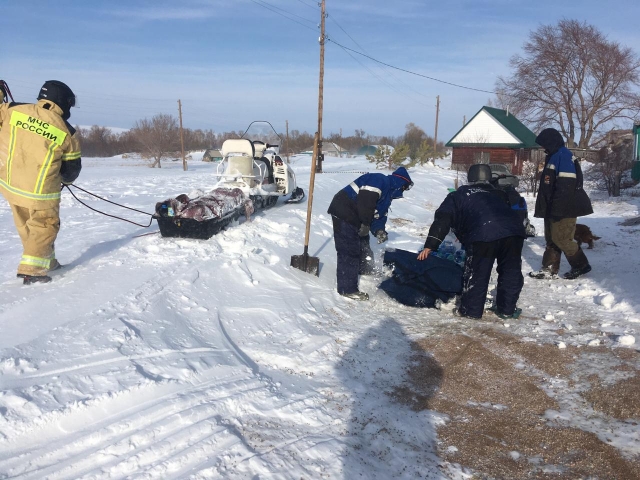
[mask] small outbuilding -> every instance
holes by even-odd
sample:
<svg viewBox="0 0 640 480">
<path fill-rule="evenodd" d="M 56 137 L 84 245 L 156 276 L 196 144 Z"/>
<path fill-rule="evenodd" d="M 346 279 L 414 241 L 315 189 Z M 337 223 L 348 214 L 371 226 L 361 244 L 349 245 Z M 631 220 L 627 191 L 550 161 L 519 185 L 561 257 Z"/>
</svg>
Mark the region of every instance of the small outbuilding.
<svg viewBox="0 0 640 480">
<path fill-rule="evenodd" d="M 504 164 L 512 174 L 517 175 L 522 173 L 523 162 L 537 158 L 544 153 L 540 146 L 535 143 L 536 135 L 523 124 L 512 114 L 505 110 L 484 106 L 445 145 L 452 148 L 452 168 L 466 171 L 470 165 L 479 163 L 492 164 Z"/>
<path fill-rule="evenodd" d="M 366 145 L 362 147 L 361 147 L 357 150 L 356 155 L 374 155 L 380 148 L 385 147 L 389 149 L 389 151 L 393 152 L 394 151 L 394 147 L 387 145 Z"/>
<path fill-rule="evenodd" d="M 323 141 L 322 146 L 322 153 L 326 156 L 338 157 L 342 157 L 343 155 L 348 153 L 347 151 L 338 145 L 332 142 Z M 313 146 L 312 146 L 301 152 L 301 154 L 313 154 Z"/>
<path fill-rule="evenodd" d="M 223 158 L 222 154 L 219 149 L 208 149 L 204 152 L 203 156 L 202 161 L 207 162 L 214 162 L 222 160 Z"/>
</svg>

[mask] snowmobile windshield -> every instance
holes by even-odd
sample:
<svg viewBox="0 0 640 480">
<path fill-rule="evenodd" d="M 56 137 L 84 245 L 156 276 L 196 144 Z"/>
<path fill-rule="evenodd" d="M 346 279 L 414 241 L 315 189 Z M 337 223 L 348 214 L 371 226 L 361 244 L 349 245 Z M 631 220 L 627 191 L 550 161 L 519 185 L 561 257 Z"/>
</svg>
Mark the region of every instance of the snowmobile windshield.
<svg viewBox="0 0 640 480">
<path fill-rule="evenodd" d="M 241 133 L 240 137 L 250 140 L 253 142 L 262 142 L 266 145 L 265 149 L 268 150 L 278 151 L 278 147 L 282 148 L 283 143 L 280 135 L 278 134 L 270 123 L 266 121 L 254 121 Z"/>
</svg>

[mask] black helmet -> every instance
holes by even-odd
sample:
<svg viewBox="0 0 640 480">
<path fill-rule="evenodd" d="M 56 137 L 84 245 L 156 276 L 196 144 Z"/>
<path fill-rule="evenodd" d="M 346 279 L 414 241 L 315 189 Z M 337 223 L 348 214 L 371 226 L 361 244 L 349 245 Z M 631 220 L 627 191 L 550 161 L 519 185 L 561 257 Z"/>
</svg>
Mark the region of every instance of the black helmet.
<svg viewBox="0 0 640 480">
<path fill-rule="evenodd" d="M 44 99 L 49 100 L 57 105 L 62 109 L 64 113 L 68 114 L 71 107 L 74 107 L 76 103 L 76 97 L 72 90 L 64 83 L 56 80 L 51 80 L 44 83 L 37 98 L 39 100 Z"/>
<path fill-rule="evenodd" d="M 485 164 L 475 164 L 470 166 L 468 172 L 467 177 L 468 183 L 490 182 L 492 178 L 492 173 L 489 165 Z"/>
</svg>

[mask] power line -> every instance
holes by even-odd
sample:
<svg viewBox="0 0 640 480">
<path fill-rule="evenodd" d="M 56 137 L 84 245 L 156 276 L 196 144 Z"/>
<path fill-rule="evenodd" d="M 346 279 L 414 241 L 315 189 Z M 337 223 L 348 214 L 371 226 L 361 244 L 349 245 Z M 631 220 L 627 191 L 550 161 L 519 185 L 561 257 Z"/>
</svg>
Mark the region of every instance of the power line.
<svg viewBox="0 0 640 480">
<path fill-rule="evenodd" d="M 347 47 L 333 40 L 327 35 L 325 35 L 325 40 L 333 43 L 344 49 L 367 58 L 377 63 L 387 67 L 393 69 L 434 81 L 459 88 L 495 95 L 502 95 L 514 98 L 533 100 L 528 98 L 487 90 L 457 84 L 415 72 L 383 62 L 365 53 Z M 277 9 L 305 20 L 311 22 L 307 19 L 270 4 L 261 0 L 251 0 L 252 2 L 301 25 L 307 28 L 311 28 L 275 10 Z M 354 42 L 358 45 L 349 34 L 340 27 Z"/>
<path fill-rule="evenodd" d="M 301 3 L 311 8 L 316 9 L 317 9 L 317 6 L 314 6 L 309 4 L 302 0 L 297 0 Z"/>
<path fill-rule="evenodd" d="M 296 17 L 300 18 L 315 25 L 317 23 L 310 20 L 282 9 L 273 5 L 267 3 L 260 0 L 249 0 L 252 2 L 270 11 L 286 18 L 291 21 L 314 31 L 318 30 L 314 27 L 311 27 L 286 15 L 292 15 Z M 282 13 L 276 10 L 280 10 L 286 13 Z"/>
<path fill-rule="evenodd" d="M 329 19 L 333 22 L 350 38 L 353 43 L 359 47 L 362 51 L 366 52 L 366 50 L 335 20 L 332 16 L 328 15 Z M 405 87 L 411 90 L 415 93 L 425 98 L 429 98 L 427 96 L 408 85 L 401 80 L 393 74 L 390 70 L 388 73 L 395 79 Z M 344 51 L 348 54 L 355 60 L 357 61 L 350 52 Z M 427 106 L 426 104 L 419 102 L 422 105 Z M 361 62 L 357 62 L 364 66 Z M 410 97 L 407 95 L 408 98 L 412 98 Z M 382 69 L 384 67 L 379 67 Z M 383 70 L 386 72 L 388 70 Z M 374 76 L 373 72 L 371 72 Z"/>
<path fill-rule="evenodd" d="M 302 20 L 310 23 L 316 25 L 314 24 L 318 23 L 305 17 L 301 16 L 289 11 L 275 5 L 269 3 L 264 0 L 258 0 L 259 2 L 260 3 L 281 11 L 287 14 L 298 18 Z"/>
<path fill-rule="evenodd" d="M 344 49 L 367 58 L 386 67 L 441 83 L 460 88 L 495 95 L 502 95 L 514 98 L 527 99 L 522 97 L 504 93 L 500 94 L 496 92 L 457 84 L 415 72 L 383 62 L 367 54 L 350 48 L 345 46 L 325 35 L 325 40 L 332 42 Z M 252 2 L 307 28 L 312 28 L 299 22 L 287 15 L 292 15 L 312 23 L 316 23 L 307 19 L 270 4 L 261 0 L 251 0 Z M 338 25 L 341 30 L 359 46 L 359 45 L 343 28 Z M 288 14 L 285 15 L 273 9 L 277 9 Z"/>
<path fill-rule="evenodd" d="M 403 92 L 395 88 L 395 86 L 385 80 L 374 72 L 350 52 L 346 50 L 345 51 L 352 59 L 358 63 L 364 68 L 373 76 L 379 80 L 397 93 L 407 96 L 408 99 L 414 100 Z M 416 102 L 426 107 L 427 105 L 423 103 L 418 101 Z"/>
<path fill-rule="evenodd" d="M 330 38 L 327 38 L 328 41 L 333 43 L 344 49 L 365 57 L 371 60 L 387 67 L 413 75 L 459 88 L 496 95 L 498 95 L 497 92 L 465 86 L 457 84 L 415 72 L 383 62 L 371 56 L 345 46 L 337 42 Z M 513 95 L 502 94 L 502 95 L 514 97 Z M 518 98 L 523 98 L 521 97 L 515 97 Z"/>
<path fill-rule="evenodd" d="M 404 94 L 376 74 L 350 53 L 362 56 L 378 64 L 388 68 L 458 88 L 499 96 L 502 96 L 524 100 L 536 101 L 535 98 L 526 97 L 461 85 L 419 73 L 384 62 L 375 58 L 367 53 L 350 48 L 334 40 L 325 34 L 325 40 L 333 43 L 341 48 L 355 61 L 356 61 L 373 75 L 398 93 Z M 291 17 L 296 17 L 315 26 L 316 22 L 271 4 L 263 0 L 250 0 L 255 4 L 315 32 L 318 29 L 305 24 Z M 158 99 L 135 97 L 127 97 L 120 95 L 110 95 L 100 93 L 101 97 L 115 98 L 121 100 L 127 100 L 126 103 L 139 102 L 150 102 L 165 101 L 166 98 Z M 333 21 L 361 50 L 365 50 L 338 22 L 328 15 L 327 16 Z M 134 108 L 130 110 L 120 107 L 116 107 L 117 111 L 134 113 L 138 111 L 137 107 L 131 106 Z M 297 0 L 310 8 L 316 8 L 302 0 Z M 116 115 L 116 113 L 108 113 L 101 109 L 99 113 L 109 115 Z M 405 86 L 422 96 L 426 96 L 425 95 L 413 89 L 405 84 Z M 205 111 L 196 107 L 191 111 L 196 112 Z M 85 111 L 91 113 L 93 105 L 89 104 L 89 108 Z M 595 132 L 604 132 L 601 130 L 592 130 Z M 142 105 L 139 110 L 146 109 Z"/>
</svg>

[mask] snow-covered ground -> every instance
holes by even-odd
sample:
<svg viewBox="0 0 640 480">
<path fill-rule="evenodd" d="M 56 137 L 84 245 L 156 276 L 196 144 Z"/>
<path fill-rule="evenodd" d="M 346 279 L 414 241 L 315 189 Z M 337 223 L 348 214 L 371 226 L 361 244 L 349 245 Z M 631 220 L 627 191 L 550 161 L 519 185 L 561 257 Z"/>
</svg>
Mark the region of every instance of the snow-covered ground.
<svg viewBox="0 0 640 480">
<path fill-rule="evenodd" d="M 309 254 L 322 260 L 319 278 L 290 267 L 290 256 L 302 254 L 307 204 L 280 204 L 205 241 L 143 236 L 148 230 L 93 213 L 64 192 L 62 203 L 62 229 L 55 246 L 58 259 L 68 266 L 47 285 L 23 286 L 14 273 L 22 250 L 7 203 L 0 201 L 0 473 L 0 478 L 41 479 L 114 478 L 446 478 L 464 474 L 436 456 L 437 427 L 447 421 L 438 411 L 410 409 L 385 393 L 404 382 L 412 342 L 459 324 L 449 311 L 405 308 L 375 289 L 381 278 L 362 278 L 361 289 L 370 293 L 372 301 L 360 303 L 344 299 L 335 290 L 336 258 L 327 208 L 333 195 L 359 174 L 374 169 L 363 157 L 344 159 L 327 157 L 323 167 L 328 173 L 316 176 Z M 528 341 L 565 347 L 595 345 L 634 350 L 640 341 L 638 227 L 619 227 L 621 220 L 638 214 L 639 198 L 610 199 L 593 194 L 595 214 L 582 220 L 601 238 L 588 253 L 594 272 L 575 281 L 537 281 L 526 277 L 520 302 L 523 318 L 500 326 L 504 331 Z M 195 154 L 186 173 L 179 162 L 165 162 L 163 169 L 151 169 L 130 158 L 87 159 L 77 185 L 111 200 L 153 213 L 155 202 L 213 184 L 214 164 L 200 162 Z M 420 249 L 436 208 L 453 185 L 456 173 L 440 166 L 410 169 L 416 187 L 391 206 L 388 244 L 374 247 L 378 264 L 384 248 Z M 640 431 L 623 422 L 599 422 L 577 417 L 568 385 L 557 383 L 549 387 L 562 409 L 548 417 L 594 433 L 627 455 L 640 455 Z M 523 272 L 538 268 L 543 250 L 542 223 L 532 218 L 540 236 L 525 242 Z M 144 215 L 122 210 L 79 192 L 81 198 L 96 208 L 145 223 Z M 307 192 L 311 157 L 302 156 L 291 159 L 300 184 Z"/>
</svg>

